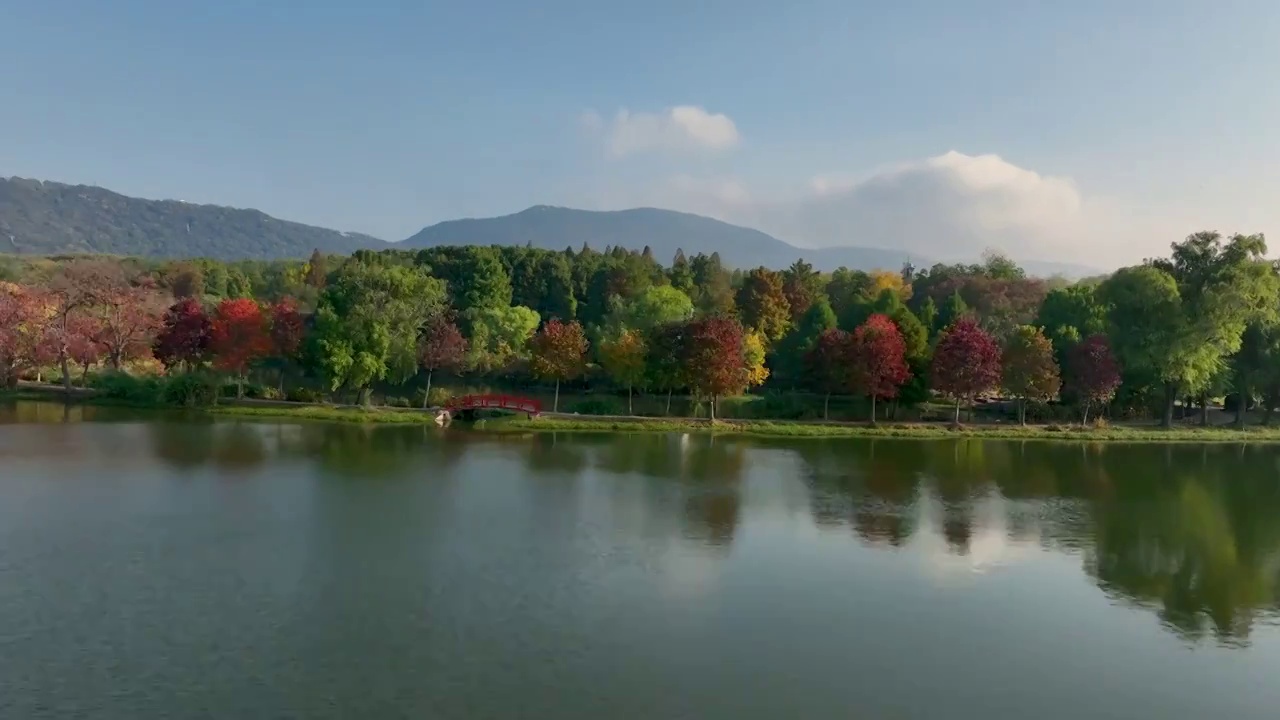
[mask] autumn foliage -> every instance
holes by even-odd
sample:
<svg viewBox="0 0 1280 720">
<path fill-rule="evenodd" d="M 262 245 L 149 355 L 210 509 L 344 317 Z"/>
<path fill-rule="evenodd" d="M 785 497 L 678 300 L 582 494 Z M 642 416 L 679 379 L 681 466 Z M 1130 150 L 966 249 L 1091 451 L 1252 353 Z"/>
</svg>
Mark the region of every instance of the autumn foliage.
<svg viewBox="0 0 1280 720">
<path fill-rule="evenodd" d="M 181 367 L 192 368 L 204 360 L 210 349 L 212 323 L 200 302 L 192 298 L 185 298 L 174 303 L 166 312 L 162 320 L 162 326 L 153 343 L 153 355 L 170 370 Z"/>
<path fill-rule="evenodd" d="M 1019 326 L 1006 342 L 1002 355 L 1003 377 L 1003 388 L 1011 395 L 1019 399 L 1018 415 L 1020 424 L 1025 424 L 1027 401 L 1045 402 L 1057 396 L 1061 385 L 1059 369 L 1055 360 L 1052 344 L 1039 328 L 1028 326 Z"/>
<path fill-rule="evenodd" d="M 998 387 L 1001 379 L 1001 351 L 995 340 L 971 319 L 962 317 L 943 332 L 935 349 L 932 367 L 932 384 L 934 389 L 951 397 L 956 400 L 955 421 L 959 422 L 960 401 L 965 400 L 971 402 L 978 395 Z"/>
<path fill-rule="evenodd" d="M 214 354 L 214 363 L 217 368 L 235 373 L 238 380 L 242 380 L 252 363 L 268 354 L 272 347 L 265 318 L 259 305 L 251 299 L 239 298 L 223 300 L 215 310 L 210 329 L 210 348 Z M 242 392 L 242 383 L 238 383 L 238 392 Z"/>
<path fill-rule="evenodd" d="M 816 340 L 805 356 L 805 362 L 808 385 L 825 394 L 824 407 L 824 419 L 829 418 L 829 400 L 832 393 L 841 391 L 848 387 L 851 381 L 848 357 L 851 341 L 849 333 L 838 329 L 830 329 L 823 332 Z"/>
<path fill-rule="evenodd" d="M 711 399 L 710 417 L 714 421 L 717 399 L 721 396 L 742 391 L 747 383 L 744 347 L 744 328 L 735 319 L 725 316 L 711 316 L 692 319 L 685 327 L 681 345 L 681 363 L 688 386 L 695 394 Z"/>
<path fill-rule="evenodd" d="M 530 369 L 535 376 L 556 382 L 556 388 L 552 411 L 558 411 L 558 395 L 560 382 L 580 376 L 585 369 L 585 361 L 588 343 L 581 325 L 575 321 L 567 323 L 552 318 L 530 341 Z"/>
<path fill-rule="evenodd" d="M 428 406 L 433 374 L 438 370 L 457 370 L 463 366 L 468 348 L 467 341 L 457 326 L 448 316 L 441 314 L 430 319 L 425 327 L 420 341 L 419 362 L 421 366 L 427 373 L 425 393 L 423 403 L 424 408 Z"/>
<path fill-rule="evenodd" d="M 898 328 L 890 318 L 882 314 L 875 314 L 855 330 L 848 343 L 848 361 L 850 388 L 854 393 L 865 395 L 870 399 L 872 423 L 876 418 L 876 398 L 894 398 L 900 386 L 911 377 L 905 358 L 905 342 Z"/>
<path fill-rule="evenodd" d="M 1083 422 L 1087 423 L 1091 406 L 1096 403 L 1101 404 L 1110 401 L 1121 382 L 1119 366 L 1106 336 L 1101 334 L 1095 334 L 1075 345 L 1069 352 L 1070 388 L 1079 398 L 1083 407 Z"/>
</svg>

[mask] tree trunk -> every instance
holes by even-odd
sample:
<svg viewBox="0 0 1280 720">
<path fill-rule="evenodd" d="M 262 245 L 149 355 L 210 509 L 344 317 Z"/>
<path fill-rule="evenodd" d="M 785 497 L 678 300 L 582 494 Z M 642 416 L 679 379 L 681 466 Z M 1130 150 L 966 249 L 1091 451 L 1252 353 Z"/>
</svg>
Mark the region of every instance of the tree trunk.
<svg viewBox="0 0 1280 720">
<path fill-rule="evenodd" d="M 1263 396 L 1265 405 L 1263 423 L 1264 426 L 1269 426 L 1271 423 L 1275 406 L 1280 399 L 1280 388 L 1273 386 L 1266 390 Z"/>
<path fill-rule="evenodd" d="M 873 392 L 870 396 L 870 404 L 871 408 L 870 413 L 870 422 L 873 427 L 876 423 L 876 396 Z"/>
<path fill-rule="evenodd" d="M 634 416 L 633 403 L 633 387 L 629 383 L 628 388 L 628 413 L 630 416 Z"/>
<path fill-rule="evenodd" d="M 1207 393 L 1203 393 L 1200 398 L 1201 412 L 1201 426 L 1206 428 L 1209 424 L 1209 408 L 1208 406 L 1209 398 Z"/>
<path fill-rule="evenodd" d="M 831 394 L 830 392 L 827 392 L 824 399 L 824 407 L 823 420 L 829 420 L 829 402 Z"/>
<path fill-rule="evenodd" d="M 716 418 L 716 408 L 718 397 L 715 393 L 711 396 L 711 400 L 709 412 L 709 418 L 712 423 L 714 423 Z"/>
<path fill-rule="evenodd" d="M 83 388 L 87 387 L 87 378 L 90 368 L 89 364 L 86 363 L 83 367 L 80 385 Z"/>
<path fill-rule="evenodd" d="M 70 396 L 71 392 L 71 378 L 68 359 L 66 353 L 62 352 L 60 359 L 60 367 L 62 374 L 62 382 L 65 395 Z"/>
<path fill-rule="evenodd" d="M 1173 425 L 1173 414 L 1174 404 L 1177 394 L 1177 385 L 1174 383 L 1166 383 L 1165 400 L 1165 406 L 1161 426 L 1170 429 Z"/>
<path fill-rule="evenodd" d="M 357 402 L 359 406 L 366 407 L 371 404 L 372 389 L 366 386 L 358 389 Z"/>
<path fill-rule="evenodd" d="M 285 368 L 280 368 L 278 372 L 278 381 L 277 390 L 281 400 L 285 398 Z"/>
<path fill-rule="evenodd" d="M 553 412 L 558 412 L 558 398 L 560 381 L 557 378 L 555 386 L 555 392 L 553 400 Z"/>
<path fill-rule="evenodd" d="M 237 399 L 243 399 L 244 393 L 245 375 L 242 373 L 236 377 L 236 385 Z"/>
<path fill-rule="evenodd" d="M 429 406 L 429 399 L 431 387 L 433 371 L 429 369 L 428 372 L 426 386 L 424 393 L 424 401 L 422 406 L 425 411 Z"/>
<path fill-rule="evenodd" d="M 955 405 L 954 424 L 956 425 L 960 425 L 960 417 L 961 399 L 957 397 Z"/>
<path fill-rule="evenodd" d="M 1082 426 L 1087 426 L 1088 424 L 1090 406 L 1091 402 L 1085 400 L 1084 404 Z"/>
<path fill-rule="evenodd" d="M 112 366 L 113 370 L 117 372 L 121 370 L 122 362 L 121 352 L 113 349 L 109 355 L 109 359 Z"/>
<path fill-rule="evenodd" d="M 1244 429 L 1246 424 L 1247 400 L 1250 396 L 1248 380 L 1242 375 L 1237 394 L 1237 405 L 1235 413 L 1235 426 L 1239 429 Z"/>
<path fill-rule="evenodd" d="M 1019 424 L 1025 427 L 1026 425 L 1026 398 L 1020 398 L 1018 410 Z"/>
<path fill-rule="evenodd" d="M 670 416 L 670 412 L 673 390 L 669 387 L 666 401 L 665 414 L 666 416 Z"/>
</svg>

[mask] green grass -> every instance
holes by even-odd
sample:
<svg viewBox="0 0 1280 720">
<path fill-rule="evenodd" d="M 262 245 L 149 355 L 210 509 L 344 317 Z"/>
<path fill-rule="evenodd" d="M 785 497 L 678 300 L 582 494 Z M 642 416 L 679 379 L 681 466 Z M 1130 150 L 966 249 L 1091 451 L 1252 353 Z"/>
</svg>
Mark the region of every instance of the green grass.
<svg viewBox="0 0 1280 720">
<path fill-rule="evenodd" d="M 585 416 L 526 419 L 522 414 L 487 419 L 474 425 L 474 429 L 489 432 L 615 432 L 706 433 L 781 438 L 894 438 L 939 439 L 971 438 L 1092 442 L 1280 443 L 1280 427 L 1249 426 L 1245 431 L 1223 426 L 1210 427 L 1186 426 L 1164 429 L 1152 425 L 1120 424 L 1102 427 L 1085 427 L 1066 425 L 1035 425 L 1022 427 L 1016 425 L 972 424 L 953 429 L 944 423 L 882 423 L 874 427 L 866 424 L 755 420 L 722 420 L 713 424 L 704 419 L 682 418 L 643 418 L 627 419 Z M 320 405 L 240 405 L 226 404 L 202 411 L 219 416 L 268 419 L 272 418 L 370 424 L 433 424 L 434 414 L 406 408 L 361 408 Z M 49 386 L 0 391 L 0 400 L 61 400 L 62 394 Z M 82 395 L 73 397 L 71 401 L 88 404 L 163 409 L 169 406 Z"/>
<path fill-rule="evenodd" d="M 434 415 L 420 410 L 397 408 L 357 408 L 316 405 L 280 406 L 260 406 L 222 405 L 208 409 L 209 413 L 221 416 L 300 419 L 339 422 L 385 424 L 423 424 L 434 423 Z"/>
<path fill-rule="evenodd" d="M 1184 427 L 1166 429 L 1150 426 L 1128 426 L 1088 427 L 1048 425 L 1041 426 L 971 425 L 953 429 L 947 425 L 919 423 L 905 424 L 883 423 L 876 425 L 806 423 L 781 421 L 717 421 L 714 425 L 705 420 L 671 419 L 616 420 L 580 418 L 568 419 L 544 417 L 532 420 L 516 417 L 487 429 L 506 431 L 572 432 L 648 432 L 711 433 L 768 437 L 813 438 L 868 437 L 931 439 L 972 438 L 1106 442 L 1280 442 L 1280 427 L 1269 428 L 1253 427 L 1247 429 Z"/>
</svg>

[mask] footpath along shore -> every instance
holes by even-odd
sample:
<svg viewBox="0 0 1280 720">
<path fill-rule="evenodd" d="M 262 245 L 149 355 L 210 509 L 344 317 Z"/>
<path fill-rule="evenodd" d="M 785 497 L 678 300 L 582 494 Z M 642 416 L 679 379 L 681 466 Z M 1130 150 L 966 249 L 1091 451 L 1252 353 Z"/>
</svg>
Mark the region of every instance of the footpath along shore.
<svg viewBox="0 0 1280 720">
<path fill-rule="evenodd" d="M 1169 442 L 1280 443 L 1280 427 L 1249 426 L 1242 430 L 1228 425 L 1159 427 L 1154 424 L 1120 423 L 1099 427 L 1058 424 L 1028 425 L 981 423 L 953 426 L 944 422 L 850 422 L 811 420 L 717 420 L 631 416 L 604 416 L 545 412 L 534 418 L 517 415 L 488 418 L 466 426 L 485 432 L 621 432 L 708 433 L 783 438 L 905 438 L 928 439 L 971 438 L 1092 442 Z M 228 417 L 292 419 L 375 424 L 435 424 L 438 408 L 416 409 L 244 399 L 226 401 L 215 407 L 190 411 Z M 0 399 L 52 401 L 66 400 L 62 386 L 24 382 L 18 389 L 0 394 Z M 175 408 L 120 403 L 101 397 L 92 389 L 72 388 L 71 402 L 95 405 L 124 405 L 162 410 Z"/>
</svg>

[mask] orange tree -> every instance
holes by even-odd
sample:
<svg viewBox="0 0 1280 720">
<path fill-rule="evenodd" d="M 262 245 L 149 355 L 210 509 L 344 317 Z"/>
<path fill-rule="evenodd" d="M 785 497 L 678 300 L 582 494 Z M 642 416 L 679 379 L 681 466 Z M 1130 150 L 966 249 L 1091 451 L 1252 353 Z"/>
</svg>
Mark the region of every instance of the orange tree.
<svg viewBox="0 0 1280 720">
<path fill-rule="evenodd" d="M 1057 396 L 1061 385 L 1059 369 L 1054 358 L 1054 349 L 1051 342 L 1038 327 L 1024 325 L 1016 328 L 1006 341 L 1002 354 L 1003 384 L 1005 391 L 1019 400 L 1018 415 L 1020 424 L 1026 425 L 1026 401 L 1046 402 Z"/>
<path fill-rule="evenodd" d="M 271 344 L 266 321 L 259 305 L 250 298 L 226 299 L 217 306 L 213 315 L 210 336 L 210 346 L 213 352 L 215 368 L 235 373 L 238 398 L 243 396 L 244 379 L 250 365 L 270 352 Z"/>
<path fill-rule="evenodd" d="M 582 375 L 585 369 L 585 360 L 588 344 L 582 326 L 577 322 L 564 323 L 558 319 L 552 319 L 543 326 L 530 342 L 530 369 L 534 375 L 545 380 L 555 380 L 555 394 L 553 402 L 553 412 L 558 411 L 558 397 L 560 383 Z"/>
<path fill-rule="evenodd" d="M 600 344 L 599 349 L 600 360 L 606 371 L 617 383 L 627 385 L 628 413 L 634 414 L 632 399 L 634 386 L 643 382 L 648 369 L 647 358 L 648 351 L 643 334 L 636 330 L 627 329 L 621 332 L 615 337 L 607 340 Z"/>
</svg>

